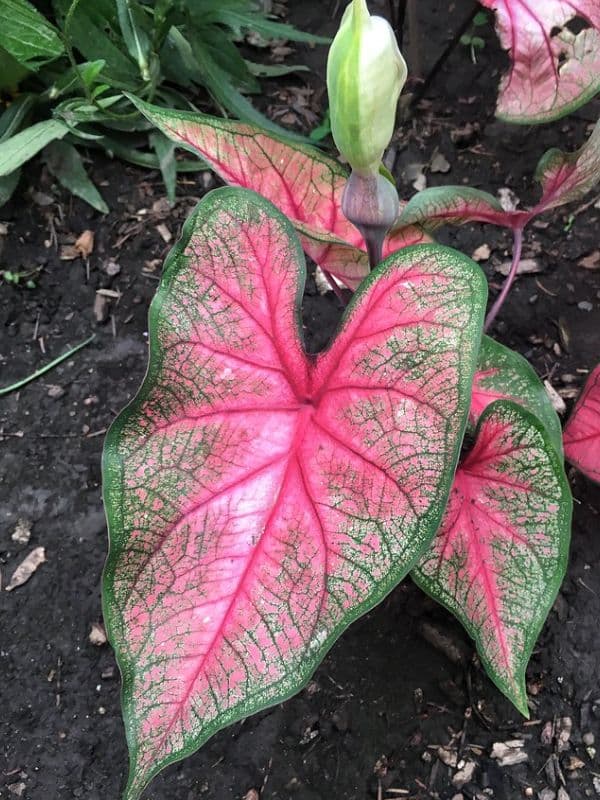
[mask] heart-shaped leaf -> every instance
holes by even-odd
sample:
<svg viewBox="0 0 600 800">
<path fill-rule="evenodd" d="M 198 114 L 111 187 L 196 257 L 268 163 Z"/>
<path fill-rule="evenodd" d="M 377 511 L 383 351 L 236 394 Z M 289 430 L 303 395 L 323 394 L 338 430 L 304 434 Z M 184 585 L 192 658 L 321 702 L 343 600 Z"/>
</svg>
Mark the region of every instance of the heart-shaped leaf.
<svg viewBox="0 0 600 800">
<path fill-rule="evenodd" d="M 130 95 L 131 100 L 145 116 L 165 134 L 182 147 L 201 156 L 226 183 L 256 191 L 270 201 L 290 219 L 300 232 L 304 250 L 320 267 L 334 276 L 350 289 L 355 289 L 370 270 L 363 237 L 341 212 L 341 199 L 347 176 L 346 170 L 335 160 L 328 157 L 315 148 L 300 144 L 292 144 L 252 125 L 199 114 L 156 107 Z M 419 228 L 410 227 L 390 236 L 384 247 L 384 256 L 403 246 L 430 241 Z"/>
<path fill-rule="evenodd" d="M 535 178 L 542 186 L 542 198 L 533 208 L 526 210 L 505 211 L 496 198 L 486 192 L 462 186 L 431 187 L 416 194 L 402 210 L 398 222 L 398 226 L 421 226 L 431 231 L 443 224 L 459 225 L 469 222 L 484 222 L 511 229 L 523 228 L 534 218 L 548 210 L 581 199 L 600 181 L 600 120 L 595 126 L 589 138 L 577 152 L 567 153 L 555 148 L 549 150 L 541 158 L 536 169 Z"/>
<path fill-rule="evenodd" d="M 501 84 L 497 110 L 497 115 L 513 123 L 542 123 L 565 116 L 592 98 L 600 89 L 600 6 L 596 0 L 492 0 L 479 0 L 482 4 L 496 12 L 498 33 L 502 46 L 510 53 L 511 67 Z M 575 34 L 568 25 L 574 22 L 585 27 Z"/>
<path fill-rule="evenodd" d="M 403 578 L 435 534 L 449 491 L 466 421 L 486 296 L 483 274 L 469 259 L 448 248 L 428 244 L 405 249 L 381 264 L 354 295 L 331 348 L 316 357 L 305 354 L 301 339 L 300 305 L 306 273 L 300 246 L 289 222 L 267 200 L 242 189 L 221 189 L 207 196 L 185 226 L 183 238 L 169 258 L 150 315 L 150 369 L 139 395 L 110 428 L 104 451 L 104 492 L 111 542 L 104 580 L 104 614 L 123 675 L 123 707 L 132 761 L 126 799 L 133 800 L 161 768 L 195 750 L 220 727 L 288 697 L 305 683 L 335 639 L 355 619 L 383 598 Z"/>
<path fill-rule="evenodd" d="M 568 553 L 572 501 L 564 471 L 554 447 L 540 422 L 522 407 L 507 401 L 498 401 L 489 406 L 480 418 L 474 447 L 459 464 L 443 522 L 433 544 L 411 574 L 417 584 L 458 618 L 475 642 L 482 661 L 491 679 L 525 716 L 529 716 L 525 680 L 526 667 L 543 623 L 555 599 L 566 569 Z"/>
<path fill-rule="evenodd" d="M 600 483 L 600 365 L 598 365 L 591 374 L 564 430 L 564 445 L 566 458 L 590 479 Z"/>
<path fill-rule="evenodd" d="M 528 410 L 543 424 L 558 454 L 562 455 L 562 429 L 560 420 L 541 381 L 528 361 L 516 352 L 500 344 L 488 336 L 483 336 L 476 372 L 474 377 L 469 418 L 470 425 L 475 426 L 486 408 L 492 403 L 500 399 L 511 400 Z"/>
</svg>

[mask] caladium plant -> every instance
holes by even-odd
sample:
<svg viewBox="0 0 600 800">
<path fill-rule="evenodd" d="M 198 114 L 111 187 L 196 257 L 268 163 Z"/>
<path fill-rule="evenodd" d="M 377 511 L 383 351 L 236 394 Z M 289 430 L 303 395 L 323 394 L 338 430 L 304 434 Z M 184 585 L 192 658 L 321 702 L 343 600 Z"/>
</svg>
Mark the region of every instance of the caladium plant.
<svg viewBox="0 0 600 800">
<path fill-rule="evenodd" d="M 220 727 L 288 696 L 305 683 L 329 647 L 351 621 L 372 607 L 406 575 L 434 536 L 447 500 L 466 422 L 486 298 L 485 278 L 475 264 L 457 252 L 434 244 L 406 248 L 382 263 L 356 292 L 329 350 L 313 358 L 302 346 L 300 308 L 305 276 L 304 258 L 290 223 L 269 202 L 246 190 L 222 189 L 204 199 L 186 225 L 182 239 L 169 258 L 150 315 L 150 367 L 140 394 L 111 427 L 104 451 L 104 492 L 112 546 L 104 575 L 104 615 L 123 675 L 123 708 L 132 760 L 126 800 L 136 799 L 149 779 L 167 764 L 196 749 Z"/>
<path fill-rule="evenodd" d="M 600 4 L 595 0 L 490 0 L 480 0 L 483 6 L 495 10 L 499 37 L 503 47 L 509 51 L 511 62 L 509 71 L 501 83 L 497 114 L 508 121 L 523 124 L 548 122 L 570 113 L 593 97 L 600 89 Z"/>
<path fill-rule="evenodd" d="M 564 431 L 564 445 L 566 458 L 589 478 L 600 483 L 600 365 L 598 365 L 591 374 L 578 400 Z"/>
<path fill-rule="evenodd" d="M 352 218 L 360 217 L 360 190 L 349 203 L 345 188 L 353 182 L 338 162 L 307 146 L 291 144 L 250 125 L 159 108 L 131 99 L 170 139 L 203 157 L 232 188 L 216 190 L 201 201 L 168 259 L 150 314 L 150 365 L 140 393 L 110 428 L 104 451 L 104 495 L 110 531 L 110 552 L 104 575 L 104 616 L 123 676 L 123 709 L 132 764 L 124 800 L 136 800 L 150 779 L 165 766 L 192 752 L 221 727 L 287 697 L 306 682 L 330 646 L 351 622 L 374 606 L 409 572 L 423 589 L 453 612 L 473 638 L 490 677 L 523 714 L 528 715 L 524 673 L 532 648 L 565 572 L 572 502 L 563 469 L 560 422 L 541 383 L 525 359 L 482 334 L 487 282 L 479 267 L 459 252 L 432 243 L 424 229 L 446 221 L 480 219 L 509 227 L 519 236 L 535 214 L 579 196 L 598 179 L 599 128 L 585 147 L 574 156 L 551 150 L 538 167 L 544 197 L 532 211 L 504 212 L 491 195 L 460 187 L 435 198 L 424 192 L 405 207 L 384 241 L 382 263 L 341 210 L 353 205 Z M 306 274 L 301 248 L 335 281 L 355 291 L 329 348 L 315 356 L 307 354 L 302 342 L 300 307 Z M 366 180 L 380 180 L 375 158 Z M 354 0 L 367 23 L 365 0 Z"/>
</svg>

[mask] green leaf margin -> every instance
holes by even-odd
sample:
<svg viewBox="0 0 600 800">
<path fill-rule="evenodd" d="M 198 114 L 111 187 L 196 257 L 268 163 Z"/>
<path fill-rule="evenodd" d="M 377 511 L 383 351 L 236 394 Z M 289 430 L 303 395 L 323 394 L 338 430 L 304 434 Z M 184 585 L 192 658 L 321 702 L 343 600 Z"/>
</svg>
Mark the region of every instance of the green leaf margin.
<svg viewBox="0 0 600 800">
<path fill-rule="evenodd" d="M 500 391 L 504 390 L 508 396 L 512 380 L 517 383 L 514 394 L 506 398 L 521 406 L 538 418 L 546 429 L 557 453 L 562 457 L 563 453 L 562 428 L 560 419 L 552 404 L 544 386 L 531 364 L 523 356 L 488 336 L 484 335 L 479 355 L 478 370 L 496 368 L 500 371 L 500 375 L 488 377 L 483 387 Z"/>
</svg>

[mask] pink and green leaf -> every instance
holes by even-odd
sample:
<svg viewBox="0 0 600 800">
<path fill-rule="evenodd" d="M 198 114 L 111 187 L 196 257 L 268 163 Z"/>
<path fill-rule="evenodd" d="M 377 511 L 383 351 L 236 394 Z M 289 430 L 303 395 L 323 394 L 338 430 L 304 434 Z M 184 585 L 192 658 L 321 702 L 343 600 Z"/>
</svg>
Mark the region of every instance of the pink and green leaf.
<svg viewBox="0 0 600 800">
<path fill-rule="evenodd" d="M 564 445 L 566 458 L 584 474 L 590 479 L 600 483 L 600 365 L 598 365 L 590 375 L 564 430 Z"/>
<path fill-rule="evenodd" d="M 196 113 L 174 111 L 148 104 L 132 96 L 131 99 L 143 114 L 166 135 L 182 147 L 201 156 L 225 183 L 259 192 L 288 217 L 302 235 L 302 243 L 306 253 L 320 266 L 353 290 L 370 271 L 364 238 L 342 213 L 341 198 L 348 174 L 340 163 L 308 145 L 292 144 L 252 125 Z M 413 227 L 391 237 L 383 252 L 388 253 L 400 247 L 430 241 L 422 231 Z"/>
<path fill-rule="evenodd" d="M 505 211 L 497 199 L 487 192 L 463 186 L 449 185 L 425 189 L 415 194 L 402 210 L 398 221 L 399 225 L 414 226 L 423 226 L 430 232 L 444 224 L 460 225 L 469 222 L 481 222 L 511 228 L 526 213 L 522 211 Z"/>
<path fill-rule="evenodd" d="M 483 336 L 477 367 L 474 378 L 469 417 L 469 424 L 474 427 L 485 410 L 490 404 L 498 400 L 510 400 L 520 405 L 534 415 L 544 426 L 558 454 L 562 456 L 562 430 L 561 423 L 543 384 L 528 361 L 515 351 L 497 342 L 488 336 Z"/>
<path fill-rule="evenodd" d="M 291 224 L 265 199 L 242 189 L 221 189 L 206 196 L 185 226 L 183 237 L 170 256 L 150 314 L 150 366 L 139 395 L 110 428 L 104 451 L 104 495 L 110 534 L 110 553 L 104 576 L 104 613 L 123 676 L 123 706 L 131 763 L 125 800 L 134 800 L 157 771 L 192 752 L 221 727 L 290 696 L 306 682 L 333 642 L 352 621 L 376 604 L 405 576 L 436 533 L 451 485 L 466 422 L 486 296 L 483 274 L 469 259 L 448 248 L 426 244 L 405 249 L 383 262 L 363 283 L 350 304 L 330 349 L 314 357 L 304 353 L 299 309 L 307 270 Z"/>
<path fill-rule="evenodd" d="M 525 679 L 526 668 L 540 630 L 555 599 L 566 570 L 569 543 L 572 500 L 562 465 L 554 446 L 540 422 L 526 410 L 508 401 L 497 401 L 488 407 L 480 418 L 474 446 L 458 467 L 445 516 L 433 544 L 411 574 L 416 583 L 457 617 L 474 641 L 487 673 L 497 686 L 525 716 L 529 717 Z"/>
<path fill-rule="evenodd" d="M 444 224 L 459 225 L 472 222 L 482 222 L 514 230 L 525 227 L 532 219 L 548 210 L 582 199 L 600 180 L 600 120 L 595 126 L 589 138 L 577 152 L 567 153 L 555 148 L 546 152 L 539 161 L 535 175 L 536 180 L 541 184 L 542 198 L 533 208 L 526 210 L 505 211 L 491 194 L 465 186 L 454 186 L 432 187 L 415 194 L 402 210 L 398 222 L 398 226 L 413 226 L 409 230 L 425 229 L 430 232 Z"/>
<path fill-rule="evenodd" d="M 340 280 L 348 288 L 355 291 L 370 270 L 369 260 L 366 251 L 350 245 L 327 233 L 317 233 L 301 223 L 294 223 L 304 250 L 310 258 L 324 270 Z M 418 226 L 403 226 L 391 231 L 384 241 L 383 256 L 385 258 L 403 248 L 417 244 L 431 242 L 430 237 Z"/>
<path fill-rule="evenodd" d="M 479 0 L 482 4 L 496 12 L 497 28 L 501 44 L 509 53 L 511 61 L 510 69 L 502 81 L 497 109 L 498 116 L 511 122 L 524 124 L 549 122 L 570 113 L 591 99 L 600 89 L 600 6 L 596 0 L 492 0 Z M 578 33 L 573 33 L 567 25 L 574 20 L 583 21 L 586 26 Z"/>
<path fill-rule="evenodd" d="M 545 211 L 583 198 L 600 180 L 600 122 L 598 120 L 589 138 L 577 152 L 566 153 L 556 148 L 551 149 L 545 153 L 538 164 L 535 175 L 536 180 L 541 184 L 543 193 L 542 198 L 531 213 L 537 215 Z"/>
</svg>

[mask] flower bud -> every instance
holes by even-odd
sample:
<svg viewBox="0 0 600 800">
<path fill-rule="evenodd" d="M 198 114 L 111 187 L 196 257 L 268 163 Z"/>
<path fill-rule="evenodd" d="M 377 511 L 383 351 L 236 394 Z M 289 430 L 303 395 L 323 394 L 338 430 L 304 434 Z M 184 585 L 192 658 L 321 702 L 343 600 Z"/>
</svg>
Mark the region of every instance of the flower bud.
<svg viewBox="0 0 600 800">
<path fill-rule="evenodd" d="M 332 134 L 338 149 L 357 173 L 367 174 L 376 172 L 393 134 L 398 99 L 407 77 L 407 68 L 399 49 L 393 30 L 384 18 L 370 15 L 365 0 L 353 0 L 344 13 L 340 27 L 331 46 L 328 59 L 327 76 Z"/>
<path fill-rule="evenodd" d="M 381 261 L 385 236 L 396 220 L 399 212 L 399 200 L 396 188 L 387 178 L 378 173 L 372 173 L 365 176 L 353 170 L 347 182 L 342 198 L 342 210 L 347 219 L 357 227 L 365 240 L 372 269 Z"/>
</svg>

